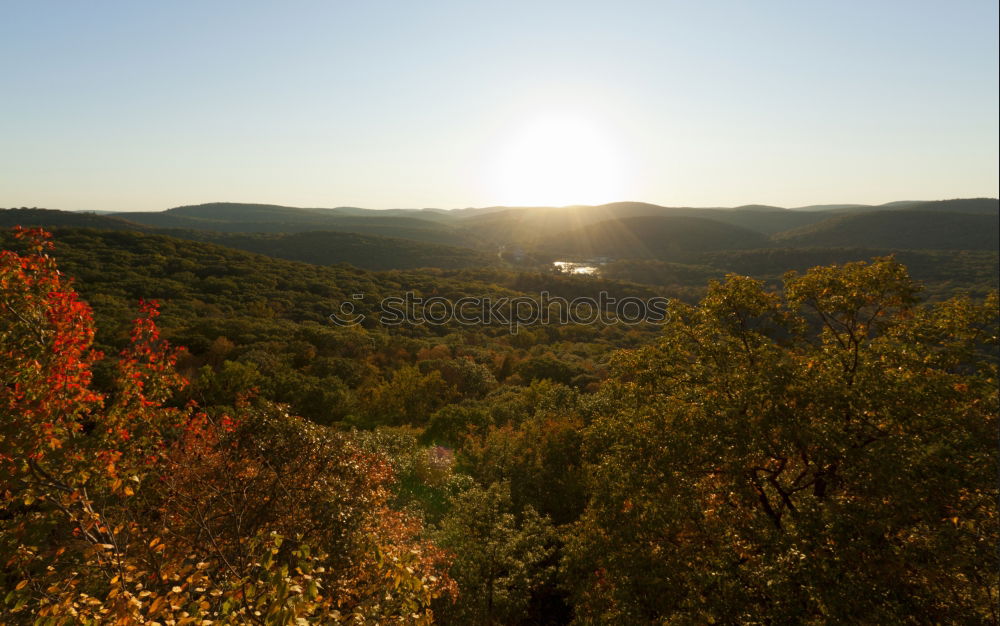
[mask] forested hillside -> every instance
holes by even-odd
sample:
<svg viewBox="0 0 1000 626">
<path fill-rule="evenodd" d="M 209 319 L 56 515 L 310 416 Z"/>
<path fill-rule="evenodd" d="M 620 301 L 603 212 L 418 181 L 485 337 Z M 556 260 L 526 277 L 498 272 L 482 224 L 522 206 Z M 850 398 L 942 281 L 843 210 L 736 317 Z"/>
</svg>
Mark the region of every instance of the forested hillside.
<svg viewBox="0 0 1000 626">
<path fill-rule="evenodd" d="M 371 270 L 406 269 L 434 267 L 447 269 L 485 266 L 497 261 L 495 256 L 473 249 L 407 239 L 358 234 L 350 232 L 315 231 L 287 234 L 254 233 L 250 234 L 209 234 L 203 237 L 192 231 L 188 236 L 225 246 L 278 258 L 322 265 L 344 263 Z"/>
<path fill-rule="evenodd" d="M 776 240 L 786 247 L 843 247 L 847 246 L 910 249 L 994 250 L 1000 249 L 1000 237 L 997 214 L 938 213 L 912 210 L 842 215 L 831 218 L 813 225 L 780 233 L 775 236 Z"/>
<path fill-rule="evenodd" d="M 568 255 L 577 257 L 652 258 L 662 260 L 681 260 L 690 258 L 692 253 L 736 249 L 750 249 L 769 246 L 769 242 L 766 236 L 758 232 L 700 217 L 633 217 L 593 224 L 589 226 L 560 233 L 536 244 L 539 249 L 559 255 Z"/>
<path fill-rule="evenodd" d="M 936 289 L 932 305 L 901 263 L 885 258 L 841 265 L 866 250 L 707 251 L 702 264 L 641 260 L 612 262 L 601 276 L 578 276 L 497 266 L 377 272 L 281 260 L 209 243 L 128 231 L 57 229 L 52 249 L 38 233 L 2 232 L 0 312 L 0 465 L 4 616 L 12 624 L 50 615 L 58 623 L 211 620 L 221 623 L 375 623 L 515 624 L 815 622 L 819 623 L 990 622 L 999 590 L 992 547 L 996 544 L 997 323 L 994 252 L 905 252 Z M 666 319 L 632 324 L 615 315 L 586 322 L 513 325 L 502 320 L 394 323 L 379 302 L 407 294 L 454 303 L 466 298 L 635 298 L 671 297 Z M 332 322 L 346 301 L 365 319 L 352 326 Z M 972 285 L 975 299 L 953 295 Z"/>
<path fill-rule="evenodd" d="M 825 205 L 790 209 L 760 205 L 720 208 L 666 207 L 642 202 L 621 202 L 595 206 L 547 207 L 493 207 L 449 211 L 400 209 L 379 211 L 348 207 L 326 209 L 231 203 L 217 203 L 180 207 L 158 212 L 130 212 L 96 215 L 37 209 L 0 210 L 0 225 L 77 226 L 156 233 L 217 243 L 287 259 L 323 264 L 346 263 L 369 269 L 454 268 L 480 266 L 501 259 L 522 269 L 547 269 L 552 261 L 561 259 L 580 260 L 596 257 L 621 261 L 648 259 L 695 265 L 710 264 L 717 252 L 737 250 L 803 249 L 803 259 L 815 255 L 815 249 L 863 249 L 875 253 L 924 250 L 996 251 L 1000 245 L 1000 209 L 995 198 L 974 198 L 936 201 L 904 201 L 878 205 Z M 716 269 L 752 273 L 751 269 L 727 266 Z"/>
<path fill-rule="evenodd" d="M 334 209 L 308 209 L 270 205 L 254 205 L 230 203 L 215 203 L 186 207 L 179 207 L 160 212 L 133 212 L 119 213 L 114 216 L 151 227 L 211 231 L 230 233 L 295 233 L 314 230 L 335 231 L 409 239 L 426 243 L 474 247 L 482 242 L 462 229 L 435 219 L 441 214 L 412 211 L 369 211 L 348 208 Z"/>
<path fill-rule="evenodd" d="M 420 350 L 444 350 L 448 358 L 423 364 L 426 374 L 448 377 L 450 364 L 469 365 L 487 380 L 517 375 L 514 380 L 536 377 L 530 363 L 554 363 L 561 382 L 587 385 L 599 370 L 599 357 L 612 347 L 632 345 L 655 334 L 655 327 L 616 325 L 552 325 L 527 327 L 512 335 L 506 324 L 469 327 L 457 323 L 402 325 L 392 328 L 379 324 L 379 301 L 390 296 L 444 297 L 453 301 L 467 296 L 537 297 L 542 290 L 563 298 L 596 297 L 601 290 L 618 297 L 697 296 L 698 290 L 675 287 L 656 288 L 595 278 L 577 279 L 555 275 L 489 270 L 372 273 L 348 267 L 324 267 L 272 259 L 215 245 L 151 235 L 87 230 L 57 231 L 57 253 L 64 273 L 76 279 L 79 291 L 94 307 L 99 330 L 97 344 L 106 352 L 114 354 L 124 345 L 134 305 L 140 298 L 162 300 L 161 325 L 166 338 L 187 348 L 191 356 L 180 359 L 183 373 L 195 378 L 191 393 L 200 393 L 199 371 L 205 375 L 206 394 L 214 394 L 214 369 L 199 370 L 205 363 L 230 368 L 233 379 L 226 383 L 241 392 L 258 385 L 312 420 L 328 423 L 349 414 L 361 422 L 378 421 L 378 408 L 358 400 L 380 386 L 391 387 L 393 370 L 413 364 Z M 346 301 L 367 317 L 360 328 L 340 328 L 328 319 Z M 16 245 L 9 233 L 4 233 L 4 245 Z"/>
<path fill-rule="evenodd" d="M 368 269 L 407 269 L 423 267 L 457 268 L 483 266 L 495 261 L 495 256 L 479 249 L 427 242 L 437 240 L 451 240 L 450 235 L 418 229 L 416 238 L 413 230 L 399 230 L 398 225 L 381 228 L 358 228 L 362 231 L 384 231 L 394 234 L 402 234 L 404 238 L 357 233 L 343 223 L 337 223 L 345 230 L 329 231 L 315 230 L 284 232 L 277 226 L 267 223 L 246 223 L 234 232 L 199 229 L 217 225 L 208 221 L 176 222 L 155 218 L 144 218 L 149 224 L 135 222 L 112 216 L 41 209 L 0 209 L 0 227 L 31 226 L 50 228 L 76 227 L 158 234 L 179 238 L 213 242 L 233 248 L 256 252 L 277 258 L 327 265 L 345 263 Z M 273 225 L 279 232 L 271 232 Z M 167 223 L 177 227 L 166 227 Z"/>
<path fill-rule="evenodd" d="M 146 229 L 143 225 L 112 216 L 35 208 L 23 208 L 0 209 L 0 227 L 11 228 L 16 226 L 31 227 L 84 227 L 114 230 L 132 230 L 141 231 Z"/>
</svg>

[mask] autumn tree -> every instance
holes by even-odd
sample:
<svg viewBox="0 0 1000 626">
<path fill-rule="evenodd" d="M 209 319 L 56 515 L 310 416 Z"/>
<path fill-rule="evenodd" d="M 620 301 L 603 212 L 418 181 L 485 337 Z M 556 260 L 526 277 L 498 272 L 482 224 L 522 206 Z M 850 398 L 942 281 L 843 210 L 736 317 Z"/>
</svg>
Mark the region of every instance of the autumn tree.
<svg viewBox="0 0 1000 626">
<path fill-rule="evenodd" d="M 431 414 L 455 397 L 455 389 L 445 381 L 439 371 L 433 370 L 425 374 L 416 366 L 406 365 L 390 373 L 390 377 L 364 393 L 364 403 L 367 416 L 363 422 L 365 426 L 384 425 L 424 425 L 429 421 Z"/>
<path fill-rule="evenodd" d="M 481 626 L 524 622 L 532 613 L 532 604 L 555 585 L 557 536 L 549 520 L 528 507 L 516 515 L 510 497 L 510 484 L 495 483 L 486 487 L 472 486 L 456 495 L 451 510 L 442 521 L 436 536 L 438 543 L 456 555 L 450 572 L 460 586 L 461 592 L 456 602 L 440 602 L 438 612 L 445 623 Z"/>
<path fill-rule="evenodd" d="M 579 394 L 569 387 L 541 380 L 522 391 L 513 406 L 502 407 L 498 400 L 494 407 L 498 417 L 520 404 L 520 411 L 515 418 L 499 425 L 491 424 L 466 435 L 458 456 L 460 469 L 472 476 L 482 484 L 507 483 L 515 510 L 519 512 L 528 506 L 552 519 L 555 524 L 564 524 L 578 519 L 586 500 L 586 494 L 581 451 L 585 421 L 581 415 Z"/>
<path fill-rule="evenodd" d="M 698 307 L 674 303 L 660 344 L 616 355 L 611 380 L 600 393 L 601 414 L 586 434 L 589 496 L 587 510 L 568 537 L 567 580 L 573 588 L 578 620 L 584 623 L 904 623 L 993 623 L 997 622 L 997 294 L 980 304 L 960 298 L 929 306 L 916 304 L 918 289 L 901 265 L 888 258 L 871 262 L 819 268 L 785 278 L 783 292 L 767 291 L 760 282 L 736 275 L 712 284 Z"/>
<path fill-rule="evenodd" d="M 432 599 L 454 591 L 441 550 L 421 539 L 419 522 L 388 507 L 392 472 L 385 460 L 362 450 L 350 438 L 306 422 L 269 403 L 238 403 L 234 414 L 206 413 L 192 406 L 171 406 L 169 400 L 185 382 L 175 371 L 176 352 L 158 335 L 156 303 L 142 303 L 129 344 L 116 361 L 115 389 L 99 393 L 91 384 L 91 368 L 102 356 L 92 348 L 94 329 L 91 312 L 56 268 L 43 231 L 19 231 L 31 247 L 27 253 L 0 252 L 0 573 L 5 623 L 93 624 L 192 623 L 286 624 L 306 620 L 330 623 L 364 621 L 430 623 Z"/>
</svg>

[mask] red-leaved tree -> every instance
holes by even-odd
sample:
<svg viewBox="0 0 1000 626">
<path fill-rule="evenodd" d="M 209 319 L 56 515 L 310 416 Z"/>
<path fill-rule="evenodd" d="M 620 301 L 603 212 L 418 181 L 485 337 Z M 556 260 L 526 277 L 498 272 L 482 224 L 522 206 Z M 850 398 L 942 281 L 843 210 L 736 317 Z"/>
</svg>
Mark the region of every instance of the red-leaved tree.
<svg viewBox="0 0 1000 626">
<path fill-rule="evenodd" d="M 6 593 L 0 608 L 6 623 L 108 624 L 157 623 L 293 623 L 304 620 L 331 623 L 362 620 L 429 623 L 431 600 L 454 591 L 442 552 L 420 538 L 420 524 L 388 507 L 392 475 L 385 460 L 362 452 L 348 436 L 308 423 L 266 403 L 241 403 L 236 415 L 210 415 L 192 406 L 169 406 L 170 399 L 186 382 L 174 369 L 176 353 L 158 334 L 156 302 L 141 302 L 128 347 L 119 355 L 114 389 L 101 393 L 92 387 L 92 365 L 104 356 L 93 349 L 94 327 L 91 309 L 79 298 L 48 252 L 53 247 L 45 231 L 16 229 L 28 251 L 0 251 L 0 583 Z"/>
</svg>

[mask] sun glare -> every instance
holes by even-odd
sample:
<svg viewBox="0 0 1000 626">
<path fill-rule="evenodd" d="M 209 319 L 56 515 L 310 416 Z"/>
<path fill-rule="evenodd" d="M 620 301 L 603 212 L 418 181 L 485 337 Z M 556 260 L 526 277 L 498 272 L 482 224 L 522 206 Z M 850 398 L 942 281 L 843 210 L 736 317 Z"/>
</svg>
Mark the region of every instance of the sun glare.
<svg viewBox="0 0 1000 626">
<path fill-rule="evenodd" d="M 494 193 L 502 205 L 544 205 L 561 206 L 575 204 L 599 204 L 623 199 L 625 195 L 622 158 L 613 140 L 588 118 L 563 115 L 539 118 L 525 125 L 512 135 L 500 152 L 494 167 Z"/>
</svg>

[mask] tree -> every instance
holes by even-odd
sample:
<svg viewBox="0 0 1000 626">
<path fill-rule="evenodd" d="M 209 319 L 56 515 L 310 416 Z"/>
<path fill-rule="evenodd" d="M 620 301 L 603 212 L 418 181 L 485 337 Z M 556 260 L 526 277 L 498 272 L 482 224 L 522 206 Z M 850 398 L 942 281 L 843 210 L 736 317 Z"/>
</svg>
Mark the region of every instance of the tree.
<svg viewBox="0 0 1000 626">
<path fill-rule="evenodd" d="M 660 345 L 619 354 L 598 404 L 605 408 L 586 435 L 590 495 L 587 509 L 568 538 L 566 565 L 580 621 L 639 623 L 666 621 L 811 623 L 996 622 L 998 590 L 994 549 L 997 539 L 996 435 L 997 427 L 997 294 L 981 304 L 959 299 L 931 306 L 915 306 L 917 288 L 897 262 L 881 259 L 786 275 L 783 294 L 765 291 L 760 282 L 736 275 L 712 284 L 698 307 L 674 303 Z"/>
<path fill-rule="evenodd" d="M 446 383 L 439 372 L 435 370 L 423 375 L 416 366 L 405 365 L 393 372 L 390 379 L 382 382 L 369 390 L 364 399 L 369 417 L 369 425 L 379 424 L 384 425 L 423 425 L 428 422 L 432 413 L 455 397 L 455 389 Z"/>
<path fill-rule="evenodd" d="M 102 356 L 92 349 L 94 328 L 90 311 L 56 269 L 43 231 L 18 231 L 30 241 L 30 253 L 0 252 L 0 559 L 6 623 L 104 624 L 113 623 L 294 623 L 298 620 L 429 623 L 433 598 L 454 591 L 442 551 L 421 539 L 419 522 L 388 507 L 392 473 L 384 459 L 362 451 L 349 437 L 306 422 L 271 404 L 239 405 L 234 415 L 204 413 L 193 406 L 171 407 L 168 399 L 186 382 L 173 371 L 177 353 L 158 335 L 156 303 L 142 303 L 128 346 L 117 359 L 115 388 L 107 394 L 91 388 L 91 368 Z"/>
<path fill-rule="evenodd" d="M 518 512 L 529 506 L 540 513 L 549 517 L 557 524 L 564 524 L 578 519 L 586 500 L 581 453 L 583 422 L 572 405 L 566 405 L 555 411 L 541 408 L 518 424 L 507 424 L 468 435 L 459 455 L 459 466 L 483 484 L 508 482 L 514 510 Z"/>
<path fill-rule="evenodd" d="M 495 483 L 486 487 L 472 486 L 456 496 L 451 510 L 442 521 L 436 539 L 439 544 L 455 553 L 451 574 L 460 586 L 461 592 L 457 602 L 451 604 L 439 603 L 438 612 L 445 623 L 479 625 L 519 623 L 530 614 L 533 596 L 553 585 L 556 569 L 556 534 L 549 521 L 528 506 L 519 517 L 513 513 L 508 483 Z"/>
</svg>

